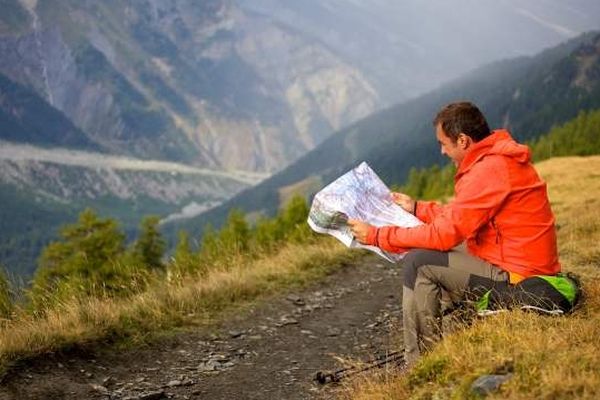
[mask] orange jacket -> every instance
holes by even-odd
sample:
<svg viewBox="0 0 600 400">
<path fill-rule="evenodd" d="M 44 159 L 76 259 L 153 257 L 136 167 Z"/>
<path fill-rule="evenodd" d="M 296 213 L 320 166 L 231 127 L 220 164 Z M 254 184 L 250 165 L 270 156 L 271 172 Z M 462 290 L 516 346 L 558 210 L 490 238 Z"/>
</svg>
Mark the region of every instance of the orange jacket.
<svg viewBox="0 0 600 400">
<path fill-rule="evenodd" d="M 525 277 L 537 274 L 552 275 L 560 271 L 560 265 L 558 260 L 554 217 L 550 207 L 545 183 L 541 180 L 530 162 L 530 151 L 527 146 L 516 143 L 506 130 L 497 130 L 486 138 L 474 144 L 462 161 L 455 176 L 455 199 L 446 205 L 421 201 L 417 203 L 417 217 L 426 223 L 415 228 L 403 228 L 392 226 L 369 228 L 367 243 L 392 252 L 401 252 L 408 248 L 422 248 L 446 251 L 466 240 L 469 253 L 508 271 Z"/>
</svg>

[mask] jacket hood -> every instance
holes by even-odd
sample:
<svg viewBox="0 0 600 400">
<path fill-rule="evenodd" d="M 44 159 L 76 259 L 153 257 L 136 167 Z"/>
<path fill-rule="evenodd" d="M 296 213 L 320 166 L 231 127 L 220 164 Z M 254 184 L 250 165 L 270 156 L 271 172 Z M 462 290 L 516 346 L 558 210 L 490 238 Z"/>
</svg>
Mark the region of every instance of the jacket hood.
<svg viewBox="0 0 600 400">
<path fill-rule="evenodd" d="M 531 159 L 531 152 L 528 146 L 518 143 L 513 139 L 508 131 L 504 129 L 495 130 L 487 137 L 479 142 L 475 143 L 462 161 L 457 172 L 457 176 L 467 171 L 477 162 L 482 158 L 488 155 L 500 155 L 511 158 L 520 163 L 528 163 Z"/>
</svg>

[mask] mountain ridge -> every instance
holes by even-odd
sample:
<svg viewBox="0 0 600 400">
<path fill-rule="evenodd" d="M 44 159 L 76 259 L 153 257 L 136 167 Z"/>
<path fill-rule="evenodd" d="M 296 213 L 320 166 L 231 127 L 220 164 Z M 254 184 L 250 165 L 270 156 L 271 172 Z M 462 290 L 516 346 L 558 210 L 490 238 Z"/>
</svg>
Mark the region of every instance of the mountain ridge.
<svg viewBox="0 0 600 400">
<path fill-rule="evenodd" d="M 422 167 L 444 160 L 436 147 L 431 121 L 436 112 L 443 104 L 460 99 L 469 99 L 479 105 L 493 127 L 507 126 L 518 140 L 530 139 L 544 133 L 554 125 L 575 117 L 580 109 L 600 108 L 600 74 L 596 73 L 600 64 L 595 56 L 600 52 L 600 33 L 590 32 L 534 56 L 500 61 L 473 71 L 462 78 L 416 99 L 387 109 L 358 122 L 333 135 L 315 149 L 281 172 L 255 186 L 244 191 L 220 206 L 178 226 L 198 234 L 206 222 L 219 227 L 230 208 L 240 208 L 245 211 L 273 214 L 279 205 L 281 191 L 306 179 L 316 179 L 325 184 L 355 166 L 360 161 L 366 161 L 388 183 L 402 183 L 411 167 Z M 589 88 L 584 89 L 571 85 L 582 65 L 581 57 L 586 54 L 593 60 L 592 67 L 588 66 Z M 309 196 L 319 189 L 309 185 L 311 192 L 299 194 Z M 515 95 L 520 89 L 521 95 Z"/>
<path fill-rule="evenodd" d="M 84 1 L 76 3 L 65 0 L 51 0 L 27 3 L 9 0 L 6 9 L 22 12 L 11 34 L 0 35 L 0 55 L 3 59 L 0 71 L 13 81 L 32 88 L 50 105 L 69 117 L 80 130 L 80 134 L 107 151 L 142 158 L 160 158 L 213 168 L 254 170 L 261 172 L 271 172 L 322 140 L 333 128 L 371 112 L 375 106 L 375 95 L 357 70 L 339 60 L 335 54 L 308 42 L 300 35 L 269 24 L 267 20 L 247 16 L 230 0 L 213 0 L 201 4 L 182 0 L 169 4 L 153 0 L 140 0 L 131 3 L 115 0 L 109 4 Z M 295 87 L 284 64 L 285 59 L 299 66 L 311 64 L 314 71 L 303 77 L 311 80 Z M 336 89 L 344 91 L 350 97 L 328 110 L 328 103 L 310 100 L 324 96 L 335 103 Z M 333 71 L 342 79 L 328 81 Z M 276 39 L 283 35 L 287 40 Z"/>
<path fill-rule="evenodd" d="M 177 160 L 203 167 L 275 172 L 297 159 L 332 133 L 388 105 L 420 94 L 464 70 L 494 58 L 529 52 L 594 25 L 592 16 L 600 14 L 600 9 L 590 0 L 583 0 L 580 5 L 550 2 L 545 8 L 510 0 L 501 4 L 471 5 L 471 25 L 457 24 L 465 19 L 461 11 L 469 2 L 426 4 L 413 0 L 400 4 L 381 0 L 368 6 L 346 0 L 296 4 L 267 0 L 251 2 L 244 0 L 175 1 L 167 3 L 156 0 L 111 0 L 106 2 L 59 0 L 5 0 L 0 21 L 0 73 L 31 89 L 73 122 L 83 136 L 108 152 L 144 158 Z M 494 32 L 483 28 L 498 17 L 512 23 L 513 29 L 493 40 Z M 418 23 L 418 15 L 428 16 Z M 434 11 L 447 15 L 442 19 Z"/>
<path fill-rule="evenodd" d="M 573 5 L 550 1 L 545 8 L 513 1 L 473 8 L 474 15 L 459 12 L 464 3 L 453 3 L 453 11 L 440 20 L 436 11 L 448 9 L 446 4 L 425 4 L 416 0 L 399 3 L 381 0 L 367 6 L 358 2 L 337 0 L 282 3 L 277 1 L 213 0 L 204 1 L 110 0 L 101 3 L 91 0 L 5 0 L 0 18 L 0 73 L 5 77 L 0 96 L 0 139 L 52 148 L 63 147 L 147 160 L 177 161 L 199 169 L 218 170 L 248 178 L 246 183 L 237 181 L 226 194 L 220 181 L 212 183 L 219 188 L 218 200 L 190 189 L 191 181 L 179 182 L 167 173 L 107 169 L 110 179 L 91 168 L 31 160 L 24 162 L 4 161 L 5 170 L 11 172 L 11 181 L 1 181 L 6 210 L 2 245 L 28 242 L 27 231 L 47 244 L 59 225 L 86 206 L 96 207 L 108 217 L 124 218 L 126 230 L 131 231 L 143 213 L 157 214 L 165 219 L 216 206 L 259 176 L 277 171 L 322 142 L 325 147 L 304 159 L 318 167 L 308 178 L 303 169 L 286 171 L 288 178 L 261 183 L 264 194 L 252 196 L 253 210 L 273 212 L 280 203 L 303 187 L 310 191 L 350 168 L 356 158 L 367 158 L 385 179 L 401 180 L 407 167 L 441 160 L 429 154 L 427 141 L 390 137 L 386 132 L 402 130 L 416 137 L 429 137 L 429 118 L 435 107 L 419 99 L 356 124 L 396 96 L 409 97 L 446 79 L 452 71 L 490 57 L 499 57 L 530 50 L 588 26 L 600 9 L 590 0 Z M 503 18 L 515 28 L 500 37 L 500 42 L 530 32 L 505 49 L 489 40 L 494 32 L 475 28 L 491 18 Z M 47 211 L 56 205 L 65 219 L 43 220 L 36 214 L 32 222 L 14 217 L 38 206 Z M 521 15 L 515 18 L 515 5 L 537 17 L 567 28 L 562 33 L 541 25 L 525 23 Z M 99 186 L 122 182 L 130 196 L 126 199 L 111 195 L 106 198 L 90 182 L 97 180 Z M 494 120 L 523 121 L 523 108 L 503 106 Z M 381 152 L 393 148 L 400 155 L 405 147 L 420 157 L 413 162 L 397 163 L 395 152 Z M 145 195 L 147 191 L 158 193 L 159 181 L 173 194 L 157 201 Z M 347 134 L 328 140 L 329 133 L 342 127 Z M 37 179 L 47 176 L 56 184 L 46 187 Z M 569 9 L 586 10 L 586 15 L 574 15 Z M 15 257 L 1 258 L 2 263 L 13 264 Z M 368 123 L 372 135 L 361 134 Z M 406 122 L 400 127 L 395 122 L 400 116 Z M 425 57 L 424 49 L 435 56 L 434 60 Z M 57 201 L 49 209 L 43 202 Z M 507 99 L 516 93 L 505 89 Z M 578 107 L 577 98 L 571 98 L 573 107 Z M 226 207 L 213 211 L 226 214 Z"/>
</svg>

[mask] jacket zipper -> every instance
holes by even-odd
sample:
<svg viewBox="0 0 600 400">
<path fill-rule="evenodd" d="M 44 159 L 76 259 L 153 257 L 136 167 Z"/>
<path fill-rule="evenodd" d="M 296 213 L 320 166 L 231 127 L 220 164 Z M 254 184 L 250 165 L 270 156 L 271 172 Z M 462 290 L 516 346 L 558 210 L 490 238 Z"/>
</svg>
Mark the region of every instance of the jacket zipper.
<svg viewBox="0 0 600 400">
<path fill-rule="evenodd" d="M 502 261 L 504 261 L 503 249 L 502 242 L 502 238 L 499 230 L 496 224 L 495 218 L 491 218 L 491 224 L 494 229 L 496 233 L 495 243 L 500 246 L 500 256 Z"/>
</svg>

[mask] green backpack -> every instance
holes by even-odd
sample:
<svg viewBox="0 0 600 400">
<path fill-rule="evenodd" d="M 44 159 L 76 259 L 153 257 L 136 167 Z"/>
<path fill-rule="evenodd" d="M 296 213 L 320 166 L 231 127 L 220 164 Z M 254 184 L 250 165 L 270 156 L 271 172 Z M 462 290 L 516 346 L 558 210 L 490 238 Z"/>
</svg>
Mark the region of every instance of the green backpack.
<svg viewBox="0 0 600 400">
<path fill-rule="evenodd" d="M 509 285 L 505 287 L 492 289 L 483 294 L 476 303 L 476 309 L 479 315 L 483 316 L 496 313 L 501 310 L 518 308 L 543 314 L 560 315 L 571 312 L 578 303 L 581 297 L 581 288 L 579 280 L 574 274 L 561 274 L 551 276 L 537 275 L 529 277 L 514 285 Z"/>
</svg>

